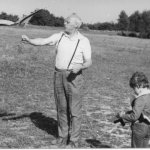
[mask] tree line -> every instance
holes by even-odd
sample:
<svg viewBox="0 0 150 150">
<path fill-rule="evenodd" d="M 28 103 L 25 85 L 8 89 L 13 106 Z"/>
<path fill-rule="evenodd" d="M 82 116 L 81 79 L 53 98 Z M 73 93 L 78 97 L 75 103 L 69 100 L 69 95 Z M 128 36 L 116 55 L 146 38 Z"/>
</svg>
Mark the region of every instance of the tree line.
<svg viewBox="0 0 150 150">
<path fill-rule="evenodd" d="M 100 23 L 100 22 L 92 24 L 85 24 L 85 22 L 82 26 L 83 29 L 100 30 L 121 31 L 120 34 L 124 36 L 138 37 L 145 38 L 150 38 L 150 11 L 144 11 L 140 13 L 139 11 L 136 11 L 129 16 L 128 16 L 124 10 L 122 10 L 119 15 L 118 18 L 117 23 L 111 22 L 106 22 Z M 29 23 L 35 25 L 48 26 L 63 27 L 64 25 L 64 18 L 62 17 L 57 17 L 55 16 L 47 10 L 45 9 L 41 9 L 38 13 L 33 16 L 29 21 Z M 0 15 L 0 19 L 4 19 L 16 22 L 20 18 L 16 15 L 13 15 L 2 12 Z M 38 9 L 34 10 L 37 11 L 37 10 Z"/>
<path fill-rule="evenodd" d="M 129 16 L 128 17 L 125 11 L 122 11 L 119 16 L 118 23 L 118 27 L 120 31 L 121 29 L 123 35 L 125 33 L 122 31 L 126 31 L 126 34 L 125 35 L 141 37 L 142 38 L 150 38 L 150 11 L 143 11 L 141 14 L 139 11 L 135 11 L 134 13 Z"/>
<path fill-rule="evenodd" d="M 20 19 L 19 18 L 17 15 L 8 14 L 5 12 L 1 12 L 0 17 L 0 19 L 9 20 L 15 22 L 16 22 Z"/>
<path fill-rule="evenodd" d="M 122 31 L 118 34 L 125 36 L 137 37 L 146 38 L 150 38 L 150 11 L 144 11 L 141 13 L 138 11 L 136 11 L 129 16 L 128 16 L 124 10 L 122 11 L 121 11 L 118 17 L 117 23 L 109 22 L 100 23 L 90 24 L 86 24 L 86 27 L 87 25 L 89 29 L 96 30 L 109 30 Z"/>
</svg>

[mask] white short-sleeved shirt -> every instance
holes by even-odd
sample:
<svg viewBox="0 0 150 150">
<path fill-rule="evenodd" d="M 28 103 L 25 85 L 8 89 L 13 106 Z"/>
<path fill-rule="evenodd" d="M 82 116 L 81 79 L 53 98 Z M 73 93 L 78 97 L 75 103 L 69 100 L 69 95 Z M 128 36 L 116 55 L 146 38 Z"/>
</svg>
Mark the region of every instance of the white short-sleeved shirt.
<svg viewBox="0 0 150 150">
<path fill-rule="evenodd" d="M 72 69 L 74 65 L 79 65 L 84 63 L 84 59 L 91 59 L 91 48 L 89 40 L 84 36 L 78 32 L 73 38 L 70 38 L 66 33 L 62 32 L 54 34 L 50 37 L 49 36 L 50 41 L 49 45 L 56 45 L 56 55 L 55 66 L 60 69 L 67 69 L 69 63 L 75 50 L 76 46 L 77 46 L 76 52 L 73 58 L 69 67 L 69 69 Z M 80 40 L 78 45 L 77 47 L 78 39 Z M 63 34 L 63 36 L 61 35 Z M 60 43 L 59 41 L 60 39 Z M 62 36 L 62 39 L 61 37 Z"/>
</svg>

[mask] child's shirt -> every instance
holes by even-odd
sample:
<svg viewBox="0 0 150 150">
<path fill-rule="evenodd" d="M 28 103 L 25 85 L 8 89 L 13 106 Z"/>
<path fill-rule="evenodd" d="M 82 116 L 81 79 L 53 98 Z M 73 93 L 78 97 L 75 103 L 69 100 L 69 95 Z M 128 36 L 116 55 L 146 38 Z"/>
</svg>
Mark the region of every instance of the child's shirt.
<svg viewBox="0 0 150 150">
<path fill-rule="evenodd" d="M 141 122 L 145 119 L 149 120 L 147 121 L 150 122 L 150 90 L 146 90 L 146 91 L 137 96 L 135 96 L 135 99 L 131 101 L 132 111 L 129 112 L 131 113 L 127 113 L 123 115 L 122 114 L 122 119 L 126 122 L 134 122 L 138 120 Z"/>
</svg>

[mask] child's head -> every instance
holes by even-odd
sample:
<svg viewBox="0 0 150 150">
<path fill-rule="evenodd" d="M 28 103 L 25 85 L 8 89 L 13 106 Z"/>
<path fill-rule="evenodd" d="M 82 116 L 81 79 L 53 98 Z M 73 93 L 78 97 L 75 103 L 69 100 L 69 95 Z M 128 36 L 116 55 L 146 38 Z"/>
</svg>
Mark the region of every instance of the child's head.
<svg viewBox="0 0 150 150">
<path fill-rule="evenodd" d="M 149 88 L 149 84 L 148 79 L 143 72 L 135 72 L 130 79 L 129 83 L 130 87 L 134 89 L 134 90 L 137 89 L 145 88 Z"/>
</svg>

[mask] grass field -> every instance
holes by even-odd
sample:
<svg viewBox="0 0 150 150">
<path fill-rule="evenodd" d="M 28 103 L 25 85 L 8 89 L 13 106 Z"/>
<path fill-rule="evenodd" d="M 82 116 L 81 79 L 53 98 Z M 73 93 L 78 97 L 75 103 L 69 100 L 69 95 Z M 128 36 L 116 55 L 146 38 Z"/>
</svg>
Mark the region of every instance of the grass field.
<svg viewBox="0 0 150 150">
<path fill-rule="evenodd" d="M 56 125 L 57 125 L 53 88 L 53 76 L 55 56 L 54 47 L 45 46 L 39 47 L 21 43 L 21 34 L 27 34 L 30 38 L 41 37 L 47 37 L 54 33 L 59 32 L 61 29 L 53 28 L 25 28 L 3 27 L 1 25 L 0 30 L 0 109 L 0 148 L 51 148 L 51 142 L 57 135 Z M 123 127 L 119 124 L 114 124 L 112 120 L 115 113 L 122 110 L 130 109 L 129 98 L 131 91 L 128 85 L 129 79 L 133 72 L 138 71 L 143 71 L 150 79 L 150 72 L 149 68 L 150 64 L 150 47 L 149 40 L 125 37 L 121 37 L 116 35 L 110 35 L 93 32 L 84 31 L 84 35 L 88 37 L 91 43 L 93 64 L 89 69 L 84 71 L 84 76 L 86 81 L 83 90 L 82 126 L 80 144 L 81 148 L 97 147 L 106 148 L 126 148 L 130 147 L 130 129 L 129 124 Z"/>
</svg>

